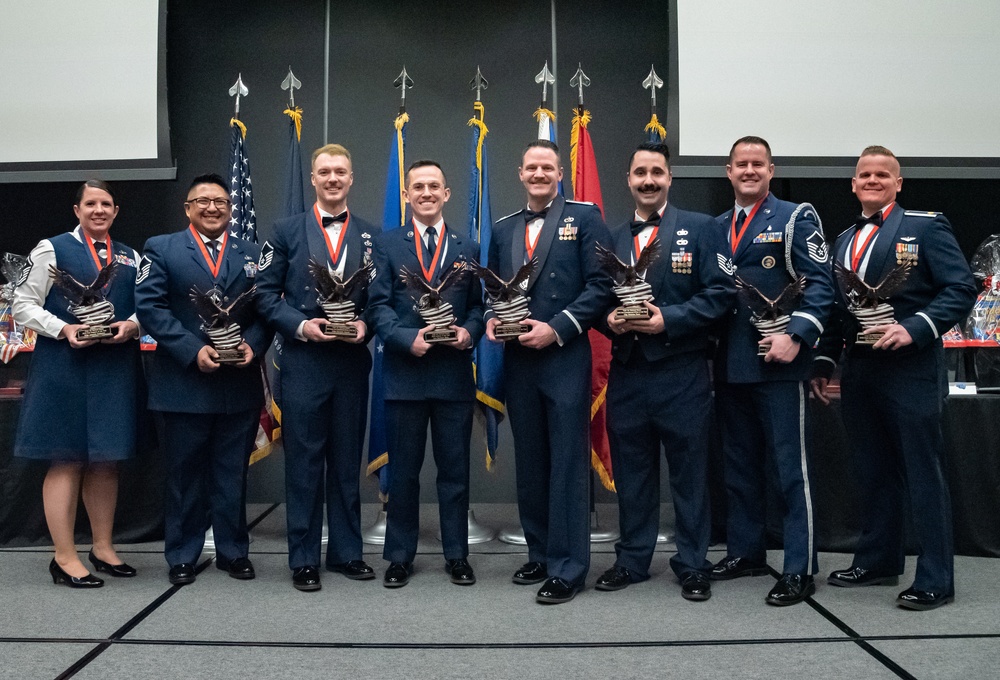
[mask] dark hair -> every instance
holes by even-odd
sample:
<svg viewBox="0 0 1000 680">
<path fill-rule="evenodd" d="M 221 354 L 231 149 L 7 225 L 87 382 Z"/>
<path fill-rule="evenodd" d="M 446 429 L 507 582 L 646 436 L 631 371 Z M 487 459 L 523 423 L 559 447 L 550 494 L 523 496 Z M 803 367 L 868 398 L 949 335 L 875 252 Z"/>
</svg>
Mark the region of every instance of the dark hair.
<svg viewBox="0 0 1000 680">
<path fill-rule="evenodd" d="M 219 175 L 215 173 L 209 173 L 196 176 L 189 186 L 188 192 L 196 186 L 204 184 L 214 184 L 220 186 L 224 191 L 229 192 L 229 187 L 224 179 Z"/>
<path fill-rule="evenodd" d="M 409 186 L 409 175 L 412 170 L 424 167 L 435 167 L 440 170 L 446 187 L 448 186 L 447 182 L 447 178 L 441 166 L 437 161 L 426 159 L 418 160 L 411 164 L 407 170 L 405 177 L 405 185 Z"/>
<path fill-rule="evenodd" d="M 522 161 L 525 154 L 532 148 L 544 148 L 552 151 L 559 157 L 560 155 L 559 148 L 554 142 L 543 139 L 535 139 L 528 143 L 524 148 L 522 152 Z M 561 157 L 560 159 L 559 158 L 561 164 Z"/>
<path fill-rule="evenodd" d="M 734 142 L 729 153 L 729 159 L 732 160 L 734 152 L 737 146 L 743 144 L 756 144 L 764 146 L 767 152 L 768 163 L 772 162 L 772 154 L 771 149 L 767 141 L 761 137 L 755 136 L 744 136 Z"/>
<path fill-rule="evenodd" d="M 80 185 L 76 193 L 74 205 L 80 205 L 86 188 L 90 187 L 101 190 L 107 193 L 111 196 L 113 205 L 117 205 L 117 202 L 115 194 L 110 185 L 105 181 L 97 179 L 89 179 Z"/>
<path fill-rule="evenodd" d="M 665 143 L 659 142 L 643 142 L 637 146 L 630 156 L 628 163 L 628 170 L 629 172 L 636 153 L 643 151 L 663 154 L 668 168 L 669 169 L 670 160 L 668 147 Z"/>
</svg>

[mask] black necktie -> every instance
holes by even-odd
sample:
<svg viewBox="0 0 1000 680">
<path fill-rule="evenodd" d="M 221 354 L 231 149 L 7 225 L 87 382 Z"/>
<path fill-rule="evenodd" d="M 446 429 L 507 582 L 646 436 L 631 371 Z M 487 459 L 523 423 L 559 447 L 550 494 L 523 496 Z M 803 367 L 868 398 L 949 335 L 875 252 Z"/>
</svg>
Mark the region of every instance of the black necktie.
<svg viewBox="0 0 1000 680">
<path fill-rule="evenodd" d="M 345 211 L 340 214 L 336 216 L 322 216 L 322 224 L 324 228 L 329 226 L 335 222 L 345 222 L 347 218 L 347 211 Z"/>
<path fill-rule="evenodd" d="M 650 215 L 648 219 L 643 221 L 632 221 L 630 225 L 631 233 L 633 237 L 636 236 L 646 228 L 651 226 L 658 227 L 660 223 L 661 219 L 660 215 L 655 212 Z"/>
<path fill-rule="evenodd" d="M 868 224 L 872 224 L 880 228 L 883 224 L 883 217 L 881 211 L 877 211 L 872 217 L 866 217 L 863 215 L 858 216 L 855 220 L 852 226 L 857 229 L 860 229 L 864 227 Z"/>
<path fill-rule="evenodd" d="M 746 212 L 741 208 L 738 212 L 738 214 L 735 227 L 738 235 L 740 229 L 745 222 L 747 216 Z"/>
<path fill-rule="evenodd" d="M 526 208 L 525 216 L 526 220 L 526 224 L 530 224 L 533 221 L 539 218 L 544 219 L 547 214 L 548 206 L 540 211 L 536 212 Z"/>
<path fill-rule="evenodd" d="M 208 245 L 211 256 L 214 263 L 218 261 L 219 249 L 219 242 L 216 240 L 210 240 L 207 245 Z"/>
<path fill-rule="evenodd" d="M 425 232 L 427 239 L 427 247 L 424 256 L 424 268 L 428 270 L 431 266 L 433 260 L 434 252 L 437 246 L 436 235 L 436 229 L 433 227 L 427 227 Z"/>
<path fill-rule="evenodd" d="M 107 247 L 105 242 L 96 242 L 95 240 L 94 245 L 97 256 L 102 259 L 106 258 L 106 253 Z"/>
</svg>

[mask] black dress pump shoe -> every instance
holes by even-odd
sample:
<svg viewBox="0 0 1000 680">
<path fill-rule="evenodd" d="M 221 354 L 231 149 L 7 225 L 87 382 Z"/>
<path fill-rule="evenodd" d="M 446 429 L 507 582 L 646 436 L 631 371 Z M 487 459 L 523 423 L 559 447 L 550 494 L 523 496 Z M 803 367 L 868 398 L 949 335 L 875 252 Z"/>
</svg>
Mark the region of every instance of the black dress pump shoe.
<svg viewBox="0 0 1000 680">
<path fill-rule="evenodd" d="M 105 572 L 114 577 L 134 577 L 137 573 L 136 569 L 123 562 L 117 565 L 113 565 L 97 558 L 91 549 L 89 553 L 88 558 L 93 565 L 96 571 L 101 572 Z"/>
<path fill-rule="evenodd" d="M 72 588 L 98 588 L 104 585 L 103 580 L 88 573 L 85 577 L 73 577 L 66 573 L 53 558 L 49 566 L 49 571 L 52 577 L 54 584 L 64 584 Z"/>
</svg>

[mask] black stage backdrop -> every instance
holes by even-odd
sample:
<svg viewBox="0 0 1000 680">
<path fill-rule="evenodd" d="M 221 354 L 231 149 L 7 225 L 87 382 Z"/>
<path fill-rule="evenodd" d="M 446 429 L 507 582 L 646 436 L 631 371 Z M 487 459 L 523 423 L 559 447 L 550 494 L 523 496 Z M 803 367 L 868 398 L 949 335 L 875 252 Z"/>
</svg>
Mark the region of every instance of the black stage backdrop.
<svg viewBox="0 0 1000 680">
<path fill-rule="evenodd" d="M 483 95 L 489 134 L 493 215 L 500 216 L 522 207 L 524 198 L 515 174 L 522 147 L 535 136 L 534 112 L 541 95 L 533 77 L 552 56 L 551 4 L 545 0 L 470 4 L 451 1 L 433 3 L 340 1 L 331 4 L 328 136 L 324 139 L 325 0 L 278 3 L 265 0 L 169 0 L 167 42 L 169 111 L 177 180 L 115 182 L 121 208 L 113 236 L 139 249 L 148 237 L 186 227 L 182 206 L 190 178 L 205 171 L 226 174 L 233 103 L 226 92 L 240 73 L 251 94 L 241 102 L 241 119 L 246 123 L 259 233 L 266 240 L 281 203 L 288 120 L 282 113 L 288 97 L 279 87 L 290 65 L 303 85 L 294 98 L 304 111 L 302 146 L 305 171 L 311 150 L 328 141 L 344 143 L 353 153 L 355 178 L 350 207 L 373 222 L 381 219 L 392 120 L 400 102 L 392 83 L 404 65 L 416 85 L 407 95 L 408 125 L 407 161 L 430 157 L 442 162 L 454 192 L 445 216 L 455 228 L 465 229 L 473 94 L 468 85 L 478 65 L 491 84 Z M 609 224 L 627 219 L 632 207 L 625 180 L 627 160 L 649 117 L 649 95 L 640 85 L 653 63 L 662 77 L 668 73 L 668 3 L 613 2 L 556 0 L 558 134 L 569 188 L 569 129 L 576 92 L 568 84 L 579 62 L 593 81 L 585 95 Z M 65 231 L 75 225 L 71 205 L 77 183 L 13 184 L 0 184 L 0 250 L 25 254 L 41 239 Z M 1000 231 L 986 200 L 996 186 L 996 180 L 905 180 L 900 201 L 906 208 L 946 212 L 967 255 L 990 233 Z M 782 199 L 814 203 L 831 240 L 859 210 L 846 176 L 841 179 L 801 179 L 783 175 L 780 163 L 771 189 Z M 0 544 L 23 529 L 35 542 L 45 535 L 42 519 L 11 514 L 9 504 L 38 485 L 24 482 L 6 444 L 1 452 Z M 118 540 L 131 540 L 156 532 L 156 526 L 134 531 L 120 521 L 133 507 L 157 507 L 162 491 L 125 482 L 158 466 L 152 437 L 146 436 L 141 457 L 124 468 Z M 730 206 L 733 195 L 721 168 L 719 178 L 674 180 L 670 200 L 679 207 L 718 215 Z M 3 404 L 0 441 L 12 442 L 16 405 Z M 962 424 L 980 433 L 995 427 L 996 417 Z M 997 438 L 983 435 L 976 448 L 991 455 Z M 732 130 L 719 154 L 726 154 L 730 141 L 754 130 Z M 767 73 L 781 65 L 761 64 L 761 83 L 766 83 Z M 858 149 L 881 140 L 859 137 Z M 114 91 L 115 74 L 107 73 L 108 94 Z M 990 550 L 1000 555 L 1000 541 L 993 537 Z M 733 49 L 728 38 L 720 37 L 720 49 Z M 998 497 L 994 483 L 987 498 Z M 983 517 L 970 509 L 964 517 Z"/>
</svg>

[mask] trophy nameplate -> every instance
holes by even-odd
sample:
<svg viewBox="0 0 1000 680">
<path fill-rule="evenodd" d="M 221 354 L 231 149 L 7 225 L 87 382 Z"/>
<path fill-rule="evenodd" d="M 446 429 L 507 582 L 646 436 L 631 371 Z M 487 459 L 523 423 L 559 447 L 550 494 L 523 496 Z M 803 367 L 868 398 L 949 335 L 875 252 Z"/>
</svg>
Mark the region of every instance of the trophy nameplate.
<svg viewBox="0 0 1000 680">
<path fill-rule="evenodd" d="M 620 306 L 615 311 L 615 318 L 621 320 L 646 320 L 650 318 L 650 310 L 644 306 L 640 307 L 632 306 Z"/>
</svg>

